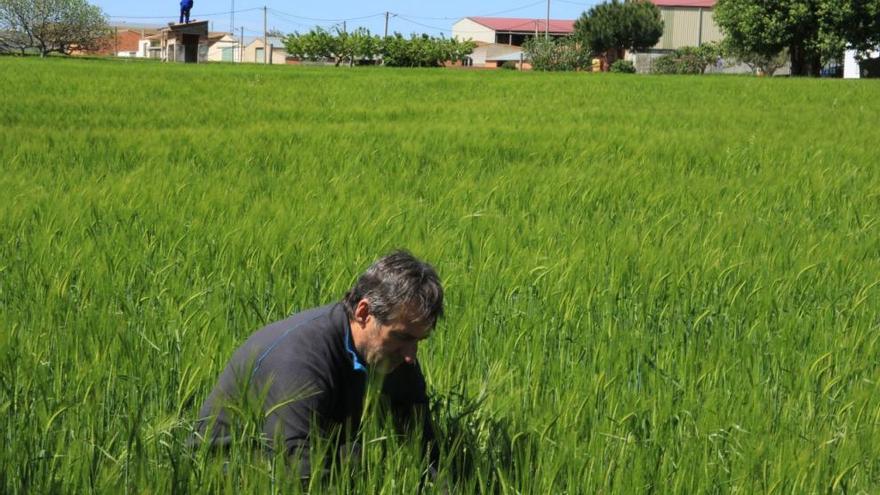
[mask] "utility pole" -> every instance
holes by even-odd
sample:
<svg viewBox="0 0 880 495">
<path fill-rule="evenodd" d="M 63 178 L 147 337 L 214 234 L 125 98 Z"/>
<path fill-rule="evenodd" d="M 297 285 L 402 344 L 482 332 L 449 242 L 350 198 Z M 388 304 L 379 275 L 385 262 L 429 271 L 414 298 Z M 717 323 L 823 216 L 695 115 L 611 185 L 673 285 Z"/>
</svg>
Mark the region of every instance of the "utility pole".
<svg viewBox="0 0 880 495">
<path fill-rule="evenodd" d="M 118 56 L 118 51 L 119 53 L 118 46 L 118 26 L 115 26 L 114 29 L 114 56 Z"/>
<path fill-rule="evenodd" d="M 344 19 L 342 23 L 343 25 L 343 33 L 347 33 L 346 21 Z"/>
<path fill-rule="evenodd" d="M 547 11 L 546 15 L 545 36 L 545 40 L 549 39 L 549 33 L 550 11 L 550 0 L 547 0 Z"/>
<path fill-rule="evenodd" d="M 385 15 L 384 35 L 384 37 L 386 37 L 387 39 L 388 34 L 389 14 L 388 10 L 387 12 L 386 10 Z"/>
<path fill-rule="evenodd" d="M 264 6 L 264 47 L 264 63 L 268 64 L 269 58 L 268 50 L 269 48 L 268 44 L 267 25 L 267 8 L 268 7 Z"/>
<path fill-rule="evenodd" d="M 235 0 L 231 0 L 231 9 L 230 13 L 231 17 L 230 20 L 230 26 L 229 30 L 230 34 L 234 36 L 234 22 L 235 4 Z"/>
<path fill-rule="evenodd" d="M 242 27 L 241 26 L 240 31 L 241 33 L 239 41 L 239 63 L 243 63 L 244 38 L 244 28 Z"/>
</svg>

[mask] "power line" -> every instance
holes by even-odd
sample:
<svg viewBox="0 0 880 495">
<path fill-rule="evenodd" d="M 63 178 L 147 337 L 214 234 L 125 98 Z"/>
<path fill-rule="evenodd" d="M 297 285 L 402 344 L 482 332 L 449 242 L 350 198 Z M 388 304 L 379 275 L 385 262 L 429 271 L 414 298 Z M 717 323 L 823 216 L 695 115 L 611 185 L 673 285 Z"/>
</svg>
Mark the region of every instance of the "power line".
<svg viewBox="0 0 880 495">
<path fill-rule="evenodd" d="M 516 30 L 516 28 L 525 27 L 530 27 L 534 26 L 538 23 L 544 23 L 544 19 L 523 19 L 522 23 L 509 26 L 509 28 L 501 31 Z M 409 19 L 399 14 L 398 17 L 412 24 L 427 28 L 443 31 L 451 31 L 451 28 L 443 28 L 420 23 L 411 19 Z M 485 33 L 485 31 L 456 31 L 461 34 L 472 34 Z M 544 1 L 539 3 L 544 3 Z"/>
<path fill-rule="evenodd" d="M 317 26 L 322 27 L 326 25 L 334 25 L 338 22 L 332 21 L 328 24 L 327 22 L 317 22 L 308 24 L 300 21 L 305 19 L 298 17 L 292 17 L 286 14 L 270 9 L 270 12 L 274 15 L 276 19 L 280 19 L 282 22 L 291 23 L 299 26 L 308 27 L 313 27 Z"/>
<path fill-rule="evenodd" d="M 412 24 L 431 29 L 442 31 L 451 31 L 451 28 L 443 28 L 435 26 L 427 25 L 413 20 L 406 17 L 402 15 L 398 14 L 397 17 L 403 20 Z"/>
<path fill-rule="evenodd" d="M 490 17 L 520 10 L 544 4 L 546 0 L 539 0 L 539 1 L 517 7 L 495 12 L 476 15 L 461 16 L 455 17 L 429 17 L 399 14 L 398 15 L 402 17 L 429 20 L 454 20 L 461 19 L 465 17 Z"/>
<path fill-rule="evenodd" d="M 595 6 L 597 2 L 589 2 L 591 1 L 583 2 L 578 2 L 567 0 L 553 0 L 557 2 L 578 6 L 581 7 L 588 7 Z"/>
<path fill-rule="evenodd" d="M 296 19 L 307 20 L 321 22 L 337 22 L 361 20 L 377 17 L 381 17 L 385 15 L 385 12 L 380 13 L 356 17 L 332 19 L 322 18 L 314 18 L 296 15 L 274 9 L 268 9 L 274 13 Z"/>
</svg>

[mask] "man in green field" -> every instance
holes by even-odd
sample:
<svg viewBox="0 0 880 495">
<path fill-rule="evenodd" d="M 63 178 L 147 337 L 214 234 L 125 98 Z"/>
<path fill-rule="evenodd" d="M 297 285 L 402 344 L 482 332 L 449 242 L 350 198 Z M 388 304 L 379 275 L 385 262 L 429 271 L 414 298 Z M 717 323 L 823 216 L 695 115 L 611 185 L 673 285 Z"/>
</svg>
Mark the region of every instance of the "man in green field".
<svg viewBox="0 0 880 495">
<path fill-rule="evenodd" d="M 400 432 L 419 430 L 432 464 L 436 462 L 437 450 L 433 443 L 434 435 L 430 420 L 425 381 L 416 357 L 418 343 L 429 336 L 443 312 L 443 289 L 434 268 L 404 251 L 397 251 L 378 260 L 367 269 L 340 302 L 302 312 L 268 326 L 254 334 L 235 352 L 200 411 L 196 429 L 196 439 L 218 447 L 228 446 L 235 437 L 238 405 L 256 398 L 264 416 L 263 433 L 271 448 L 284 450 L 299 467 L 303 478 L 312 474 L 307 455 L 312 431 L 336 440 L 337 454 L 357 452 L 356 434 L 361 416 L 369 369 L 384 375 L 382 394 Z"/>
</svg>

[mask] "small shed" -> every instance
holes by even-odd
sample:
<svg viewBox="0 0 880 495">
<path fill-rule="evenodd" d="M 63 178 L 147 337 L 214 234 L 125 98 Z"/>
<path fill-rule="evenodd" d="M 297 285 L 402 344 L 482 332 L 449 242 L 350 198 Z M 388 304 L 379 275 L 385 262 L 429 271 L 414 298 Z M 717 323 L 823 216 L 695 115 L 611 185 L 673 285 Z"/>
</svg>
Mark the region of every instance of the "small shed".
<svg viewBox="0 0 880 495">
<path fill-rule="evenodd" d="M 208 34 L 208 21 L 196 21 L 188 23 L 169 23 L 168 27 L 160 29 L 161 44 L 161 58 L 167 62 L 200 63 L 207 62 L 209 41 Z"/>
</svg>

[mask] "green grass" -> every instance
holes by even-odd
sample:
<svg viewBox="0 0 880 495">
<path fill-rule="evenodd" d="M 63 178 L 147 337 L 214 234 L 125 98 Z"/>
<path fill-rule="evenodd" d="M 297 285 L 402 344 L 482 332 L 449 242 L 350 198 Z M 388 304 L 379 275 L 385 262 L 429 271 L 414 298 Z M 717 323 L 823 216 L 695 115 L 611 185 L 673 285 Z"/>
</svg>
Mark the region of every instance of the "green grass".
<svg viewBox="0 0 880 495">
<path fill-rule="evenodd" d="M 435 402 L 436 427 L 444 435 L 440 478 L 457 493 L 877 493 L 880 487 L 880 154 L 876 140 L 878 82 L 724 77 L 666 77 L 466 71 L 161 65 L 100 61 L 2 58 L 0 67 L 0 362 L 0 491 L 7 493 L 274 492 L 300 489 L 277 460 L 237 447 L 224 459 L 186 449 L 191 422 L 230 354 L 254 329 L 295 311 L 338 299 L 372 260 L 395 247 L 406 247 L 437 266 L 448 292 L 447 316 L 420 354 Z M 377 423 L 364 430 L 365 454 L 353 477 L 344 468 L 312 488 L 314 492 L 412 493 L 420 479 L 411 444 L 398 445 Z"/>
</svg>

